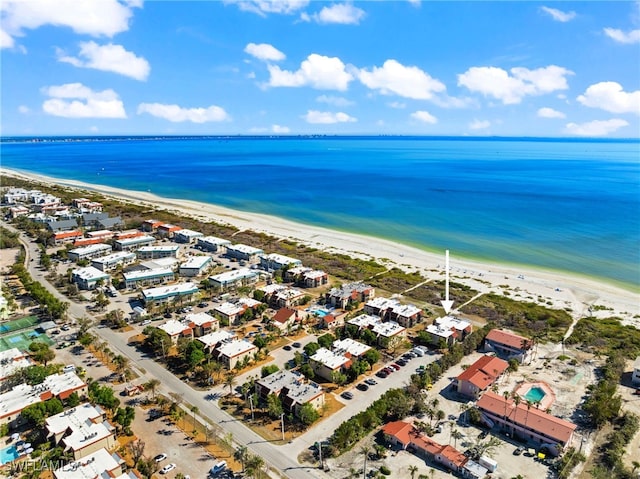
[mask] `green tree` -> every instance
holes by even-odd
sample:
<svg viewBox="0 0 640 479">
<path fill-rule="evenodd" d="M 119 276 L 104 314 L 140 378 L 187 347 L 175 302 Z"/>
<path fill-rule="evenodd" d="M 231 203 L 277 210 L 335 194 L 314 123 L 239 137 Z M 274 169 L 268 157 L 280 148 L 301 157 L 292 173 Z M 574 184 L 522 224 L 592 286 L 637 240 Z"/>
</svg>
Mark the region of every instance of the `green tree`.
<svg viewBox="0 0 640 479">
<path fill-rule="evenodd" d="M 278 371 L 279 369 L 277 365 L 275 364 L 271 364 L 273 365 L 267 365 L 262 367 L 261 370 L 261 377 L 264 378 Z"/>
<path fill-rule="evenodd" d="M 236 449 L 233 456 L 235 460 L 241 463 L 242 469 L 242 473 L 246 472 L 245 471 L 245 465 L 247 461 L 249 453 L 248 454 L 248 449 L 245 445 L 241 445 L 236 448 Z"/>
<path fill-rule="evenodd" d="M 319 415 L 318 411 L 314 408 L 312 404 L 306 403 L 301 406 L 298 414 L 300 421 L 304 427 L 308 427 L 312 424 L 319 419 Z"/>
<path fill-rule="evenodd" d="M 330 349 L 332 345 L 336 338 L 332 334 L 328 333 L 326 333 L 318 338 L 317 342 L 321 348 L 322 347 L 323 347 L 327 349 Z"/>
<path fill-rule="evenodd" d="M 267 400 L 267 408 L 269 416 L 274 419 L 279 418 L 283 412 L 283 408 L 281 400 L 277 394 L 272 393 L 268 395 Z"/>
<path fill-rule="evenodd" d="M 122 431 L 124 431 L 127 435 L 130 431 L 130 427 L 135 417 L 135 409 L 129 405 L 124 408 L 118 408 L 114 416 L 114 421 L 121 426 Z"/>
<path fill-rule="evenodd" d="M 156 391 L 158 387 L 161 383 L 158 379 L 154 378 L 151 378 L 144 386 L 145 390 L 151 390 L 153 399 L 155 399 L 156 393 Z"/>
<path fill-rule="evenodd" d="M 42 363 L 46 366 L 48 362 L 53 360 L 55 357 L 55 352 L 50 349 L 48 345 L 39 341 L 35 341 L 29 344 L 29 349 L 32 354 L 31 355 L 36 362 Z"/>
</svg>

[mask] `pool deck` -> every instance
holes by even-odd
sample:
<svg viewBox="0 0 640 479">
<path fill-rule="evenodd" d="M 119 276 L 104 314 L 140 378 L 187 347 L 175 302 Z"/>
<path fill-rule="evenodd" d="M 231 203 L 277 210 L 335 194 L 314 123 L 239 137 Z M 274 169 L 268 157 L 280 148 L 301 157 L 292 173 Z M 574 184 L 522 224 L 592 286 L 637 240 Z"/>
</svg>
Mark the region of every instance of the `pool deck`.
<svg viewBox="0 0 640 479">
<path fill-rule="evenodd" d="M 514 393 L 524 399 L 529 390 L 536 387 L 541 389 L 545 393 L 544 397 L 540 400 L 539 409 L 545 410 L 551 407 L 551 406 L 556 400 L 555 394 L 551 388 L 548 384 L 542 381 L 538 381 L 534 382 L 525 382 L 517 386 Z"/>
</svg>

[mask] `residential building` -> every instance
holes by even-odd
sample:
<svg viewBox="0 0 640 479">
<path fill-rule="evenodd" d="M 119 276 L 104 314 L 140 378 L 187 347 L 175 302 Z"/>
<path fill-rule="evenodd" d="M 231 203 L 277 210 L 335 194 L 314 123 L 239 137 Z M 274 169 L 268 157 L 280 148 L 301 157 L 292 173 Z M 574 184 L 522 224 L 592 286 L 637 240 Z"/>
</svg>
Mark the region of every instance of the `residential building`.
<svg viewBox="0 0 640 479">
<path fill-rule="evenodd" d="M 180 249 L 180 245 L 156 245 L 154 246 L 143 246 L 137 249 L 136 253 L 139 259 L 143 260 L 150 259 L 154 259 L 170 257 L 177 258 L 179 255 Z"/>
<path fill-rule="evenodd" d="M 112 453 L 102 448 L 78 460 L 67 463 L 66 465 L 53 471 L 53 477 L 56 479 L 141 479 L 134 471 L 126 472 L 127 466 L 125 460 L 116 452 Z"/>
<path fill-rule="evenodd" d="M 254 284 L 258 279 L 258 273 L 254 270 L 247 268 L 242 268 L 237 270 L 233 270 L 209 277 L 209 281 L 214 288 L 217 288 L 221 291 L 225 291 L 239 287 Z"/>
<path fill-rule="evenodd" d="M 260 379 L 255 382 L 255 389 L 261 401 L 266 402 L 269 395 L 274 394 L 278 395 L 281 399 L 284 410 L 298 416 L 300 408 L 305 404 L 309 403 L 317 410 L 321 408 L 324 404 L 324 391 L 321 386 L 313 382 L 307 382 L 303 375 L 297 372 L 286 370 L 280 370 L 264 378 Z"/>
<path fill-rule="evenodd" d="M 285 332 L 291 329 L 295 325 L 298 320 L 298 311 L 294 309 L 283 307 L 278 310 L 272 319 L 274 324 L 281 332 Z"/>
<path fill-rule="evenodd" d="M 476 404 L 482 415 L 484 421 L 491 427 L 498 426 L 511 434 L 511 437 L 540 446 L 546 446 L 550 451 L 558 453 L 557 444 L 562 448 L 571 442 L 576 426 L 572 423 L 554 416 L 542 410 L 523 402 L 516 405 L 512 398 L 506 398 L 502 395 L 487 391 L 480 398 Z"/>
<path fill-rule="evenodd" d="M 488 352 L 494 352 L 499 356 L 505 359 L 515 358 L 522 363 L 527 359 L 532 352 L 533 341 L 529 339 L 506 330 L 497 329 L 493 329 L 486 335 L 484 346 L 484 350 Z"/>
<path fill-rule="evenodd" d="M 7 320 L 11 312 L 11 309 L 7 300 L 4 296 L 2 290 L 0 290 L 0 320 Z"/>
<path fill-rule="evenodd" d="M 185 320 L 193 331 L 194 335 L 197 337 L 203 336 L 219 329 L 219 323 L 218 319 L 204 312 L 197 313 L 190 313 L 185 316 Z"/>
<path fill-rule="evenodd" d="M 182 227 L 170 224 L 163 224 L 158 226 L 156 232 L 160 237 L 165 238 L 173 238 L 176 232 L 181 231 Z"/>
<path fill-rule="evenodd" d="M 389 321 L 383 322 L 380 317 L 366 314 L 362 314 L 348 321 L 348 323 L 358 327 L 359 331 L 363 329 L 370 329 L 376 336 L 378 345 L 385 348 L 389 348 L 399 344 L 406 336 L 406 329 L 394 321 Z"/>
<path fill-rule="evenodd" d="M 313 288 L 322 286 L 328 284 L 328 275 L 326 272 L 302 266 L 295 266 L 297 267 L 289 268 L 285 273 L 285 281 L 293 282 L 301 286 L 308 288 Z"/>
<path fill-rule="evenodd" d="M 210 354 L 220 345 L 225 342 L 230 342 L 236 339 L 236 334 L 226 330 L 220 329 L 218 330 L 195 338 L 200 341 Z"/>
<path fill-rule="evenodd" d="M 115 428 L 107 421 L 105 412 L 98 406 L 93 406 L 88 403 L 84 403 L 55 415 L 49 417 L 44 421 L 47 432 L 47 437 L 53 441 L 56 445 L 61 444 L 64 450 L 69 450 L 73 453 L 74 459 L 78 460 L 101 449 L 112 449 L 116 447 Z"/>
<path fill-rule="evenodd" d="M 3 202 L 10 204 L 15 204 L 19 202 L 25 202 L 29 201 L 33 193 L 40 193 L 40 190 L 27 190 L 23 188 L 11 187 L 3 194 Z"/>
<path fill-rule="evenodd" d="M 95 227 L 104 229 L 108 229 L 117 228 L 123 226 L 124 224 L 121 218 L 118 216 L 116 217 L 111 217 L 98 219 L 95 224 Z"/>
<path fill-rule="evenodd" d="M 481 357 L 459 375 L 457 377 L 454 384 L 456 385 L 458 393 L 473 399 L 477 399 L 479 395 L 487 390 L 499 379 L 509 366 L 507 362 L 497 357 L 485 355 Z"/>
<path fill-rule="evenodd" d="M 115 239 L 118 240 L 147 236 L 142 232 L 139 230 L 135 229 L 132 229 L 128 230 L 115 233 L 114 236 Z M 101 231 L 105 231 L 107 230 L 103 230 Z"/>
<path fill-rule="evenodd" d="M 314 374 L 328 381 L 332 381 L 333 375 L 336 371 L 341 372 L 349 368 L 352 364 L 351 359 L 339 353 L 320 347 L 309 359 L 309 363 L 313 370 Z"/>
<path fill-rule="evenodd" d="M 54 245 L 58 246 L 69 242 L 73 242 L 83 237 L 83 233 L 78 230 L 72 230 L 70 231 L 59 231 L 54 233 L 53 238 Z"/>
<path fill-rule="evenodd" d="M 299 260 L 275 253 L 269 254 L 263 254 L 259 255 L 259 259 L 260 267 L 268 271 L 274 271 L 282 269 L 288 267 L 294 267 L 301 266 L 303 263 Z"/>
<path fill-rule="evenodd" d="M 120 251 L 108 255 L 99 257 L 92 259 L 91 266 L 104 272 L 113 270 L 120 266 L 125 266 L 136 261 L 136 255 L 132 252 Z"/>
<path fill-rule="evenodd" d="M 228 240 L 227 240 L 212 236 L 206 236 L 197 238 L 197 246 L 206 251 L 217 253 L 226 253 L 226 247 L 232 243 Z"/>
<path fill-rule="evenodd" d="M 185 337 L 191 339 L 193 338 L 193 330 L 188 322 L 179 321 L 174 319 L 170 319 L 163 324 L 157 327 L 162 330 L 168 334 L 173 344 L 176 344 L 179 338 Z"/>
<path fill-rule="evenodd" d="M 196 231 L 188 229 L 180 229 L 174 233 L 174 240 L 177 242 L 189 244 L 194 242 L 199 238 L 204 237 L 203 233 Z"/>
<path fill-rule="evenodd" d="M 259 289 L 265 293 L 263 301 L 275 308 L 281 308 L 285 307 L 290 308 L 300 304 L 307 295 L 306 293 L 298 289 L 293 288 L 280 284 L 274 283 L 263 286 Z"/>
<path fill-rule="evenodd" d="M 12 348 L 1 352 L 0 353 L 0 383 L 16 372 L 20 369 L 30 366 L 34 364 L 31 360 L 28 355 L 16 348 Z"/>
<path fill-rule="evenodd" d="M 95 244 L 87 246 L 73 249 L 68 252 L 68 257 L 71 261 L 75 261 L 75 262 L 86 259 L 91 259 L 93 258 L 110 254 L 112 251 L 112 247 L 107 244 Z"/>
<path fill-rule="evenodd" d="M 214 356 L 229 370 L 234 369 L 240 362 L 240 364 L 247 358 L 252 358 L 254 354 L 258 351 L 258 348 L 250 342 L 244 339 L 240 340 L 235 339 L 230 341 L 220 343 L 213 351 Z"/>
<path fill-rule="evenodd" d="M 127 251 L 135 251 L 143 247 L 152 245 L 157 240 L 152 236 L 145 235 L 141 236 L 131 237 L 119 239 L 114 240 L 114 247 L 116 250 Z"/>
<path fill-rule="evenodd" d="M 106 241 L 100 238 L 92 238 L 84 237 L 86 238 L 77 239 L 73 244 L 74 248 L 78 248 L 92 245 L 101 244 L 105 242 Z"/>
<path fill-rule="evenodd" d="M 110 275 L 92 266 L 81 268 L 79 268 L 72 271 L 72 282 L 76 283 L 79 289 L 88 290 L 94 290 L 100 282 L 104 284 L 109 283 L 111 279 Z"/>
<path fill-rule="evenodd" d="M 97 212 L 95 213 L 85 213 L 81 215 L 82 224 L 87 228 L 94 228 L 99 227 L 99 221 L 109 218 L 109 213 Z"/>
<path fill-rule="evenodd" d="M 185 262 L 180 265 L 179 269 L 179 273 L 181 276 L 190 277 L 200 276 L 210 269 L 213 264 L 213 258 L 210 256 L 192 256 Z"/>
<path fill-rule="evenodd" d="M 461 452 L 449 445 L 442 445 L 422 433 L 411 424 L 404 421 L 397 421 L 386 424 L 382 429 L 383 436 L 387 442 L 401 449 L 409 451 L 423 458 L 429 463 L 439 464 L 447 469 L 456 473 L 461 473 L 464 466 L 469 459 Z"/>
<path fill-rule="evenodd" d="M 215 306 L 214 313 L 218 315 L 225 320 L 230 324 L 236 323 L 247 308 L 247 306 L 243 304 L 225 302 Z"/>
<path fill-rule="evenodd" d="M 334 307 L 344 309 L 350 304 L 366 302 L 375 297 L 375 288 L 372 287 L 361 282 L 354 282 L 350 283 L 347 283 L 338 288 L 332 288 L 326 295 L 327 303 Z"/>
<path fill-rule="evenodd" d="M 472 330 L 472 325 L 468 322 L 452 316 L 444 316 L 435 320 L 433 324 L 427 326 L 425 330 L 431 337 L 431 341 L 433 345 L 438 346 L 445 344 L 449 346 L 455 342 L 463 340 Z"/>
<path fill-rule="evenodd" d="M 130 290 L 134 290 L 140 287 L 145 287 L 153 285 L 165 284 L 174 281 L 175 275 L 171 269 L 167 268 L 159 268 L 161 269 L 143 270 L 139 270 L 123 273 L 123 275 L 125 282 L 125 287 Z"/>
<path fill-rule="evenodd" d="M 149 219 L 144 221 L 141 226 L 142 231 L 146 232 L 150 232 L 152 233 L 157 231 L 157 228 L 164 224 L 164 222 L 153 219 Z"/>
<path fill-rule="evenodd" d="M 260 255 L 265 252 L 261 249 L 242 244 L 237 244 L 233 245 L 227 245 L 226 250 L 226 256 L 240 260 L 246 261 L 250 263 L 256 263 Z"/>
<path fill-rule="evenodd" d="M 78 222 L 74 219 L 67 219 L 63 220 L 51 220 L 46 222 L 46 225 L 49 230 L 53 232 L 60 231 L 67 231 L 76 230 L 78 227 Z"/>
<path fill-rule="evenodd" d="M 333 330 L 337 328 L 341 327 L 345 325 L 345 318 L 348 314 L 345 312 L 334 312 L 320 316 L 318 324 L 320 328 Z"/>
<path fill-rule="evenodd" d="M 20 205 L 18 206 L 10 207 L 9 209 L 9 213 L 11 218 L 17 218 L 17 217 L 26 215 L 30 213 L 30 209 L 24 206 Z"/>
<path fill-rule="evenodd" d="M 189 302 L 193 296 L 199 292 L 198 288 L 194 283 L 188 282 L 174 285 L 146 289 L 142 291 L 142 299 L 146 306 L 153 306 L 163 304 L 175 301 L 179 298 Z"/>
<path fill-rule="evenodd" d="M 364 308 L 365 313 L 378 316 L 385 320 L 390 320 L 396 322 L 403 327 L 409 328 L 422 321 L 423 311 L 414 305 L 403 305 L 398 300 L 380 297 L 370 299 L 365 303 Z"/>
<path fill-rule="evenodd" d="M 89 238 L 95 239 L 108 240 L 113 238 L 115 234 L 113 231 L 109 230 L 96 230 L 98 231 L 93 231 L 87 232 L 86 236 Z"/>
<path fill-rule="evenodd" d="M 338 354 L 341 354 L 349 358 L 361 358 L 367 352 L 373 348 L 363 343 L 357 341 L 350 338 L 345 338 L 343 339 L 334 341 L 332 345 L 333 351 Z"/>
<path fill-rule="evenodd" d="M 631 379 L 633 384 L 640 384 L 640 356 L 638 357 L 637 357 L 634 363 L 634 368 L 632 373 L 632 377 Z"/>
<path fill-rule="evenodd" d="M 74 372 L 60 374 L 54 374 L 49 376 L 40 384 L 31 386 L 25 383 L 14 386 L 11 390 L 0 395 L 0 425 L 7 424 L 12 428 L 22 424 L 23 420 L 19 413 L 26 407 L 55 397 L 63 400 L 69 397 L 72 393 L 77 392 L 80 397 L 86 396 L 87 392 L 87 384 L 82 381 Z"/>
</svg>

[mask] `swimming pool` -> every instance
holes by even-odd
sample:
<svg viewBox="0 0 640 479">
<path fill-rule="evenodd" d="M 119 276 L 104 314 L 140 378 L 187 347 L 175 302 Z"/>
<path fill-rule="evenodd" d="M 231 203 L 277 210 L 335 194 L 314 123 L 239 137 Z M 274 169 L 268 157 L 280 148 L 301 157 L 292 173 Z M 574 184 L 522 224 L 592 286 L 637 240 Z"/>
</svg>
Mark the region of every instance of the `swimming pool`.
<svg viewBox="0 0 640 479">
<path fill-rule="evenodd" d="M 13 445 L 8 447 L 7 447 L 0 450 L 0 464 L 4 465 L 5 464 L 15 460 L 19 457 L 16 447 Z"/>
<path fill-rule="evenodd" d="M 310 308 L 306 310 L 311 313 L 315 316 L 321 318 L 331 313 L 330 312 L 330 311 L 324 308 Z"/>
<path fill-rule="evenodd" d="M 524 396 L 525 399 L 534 403 L 540 403 L 546 395 L 545 391 L 541 387 L 535 386 L 530 388 Z"/>
</svg>

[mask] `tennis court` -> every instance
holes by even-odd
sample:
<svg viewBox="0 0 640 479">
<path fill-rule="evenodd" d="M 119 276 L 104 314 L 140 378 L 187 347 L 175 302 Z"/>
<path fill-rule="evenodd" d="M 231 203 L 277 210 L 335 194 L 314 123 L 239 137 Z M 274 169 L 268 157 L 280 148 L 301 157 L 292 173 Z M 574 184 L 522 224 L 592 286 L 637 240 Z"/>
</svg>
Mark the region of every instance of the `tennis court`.
<svg viewBox="0 0 640 479">
<path fill-rule="evenodd" d="M 36 331 L 32 329 L 32 330 L 21 331 L 16 333 L 4 336 L 0 338 L 0 351 L 5 351 L 13 348 L 17 348 L 22 351 L 28 350 L 29 344 L 34 341 L 40 341 L 50 346 L 56 343 L 45 334 Z"/>
<path fill-rule="evenodd" d="M 8 333 L 28 328 L 40 322 L 37 316 L 28 316 L 16 320 L 8 321 L 4 323 L 0 324 L 0 334 Z"/>
</svg>

